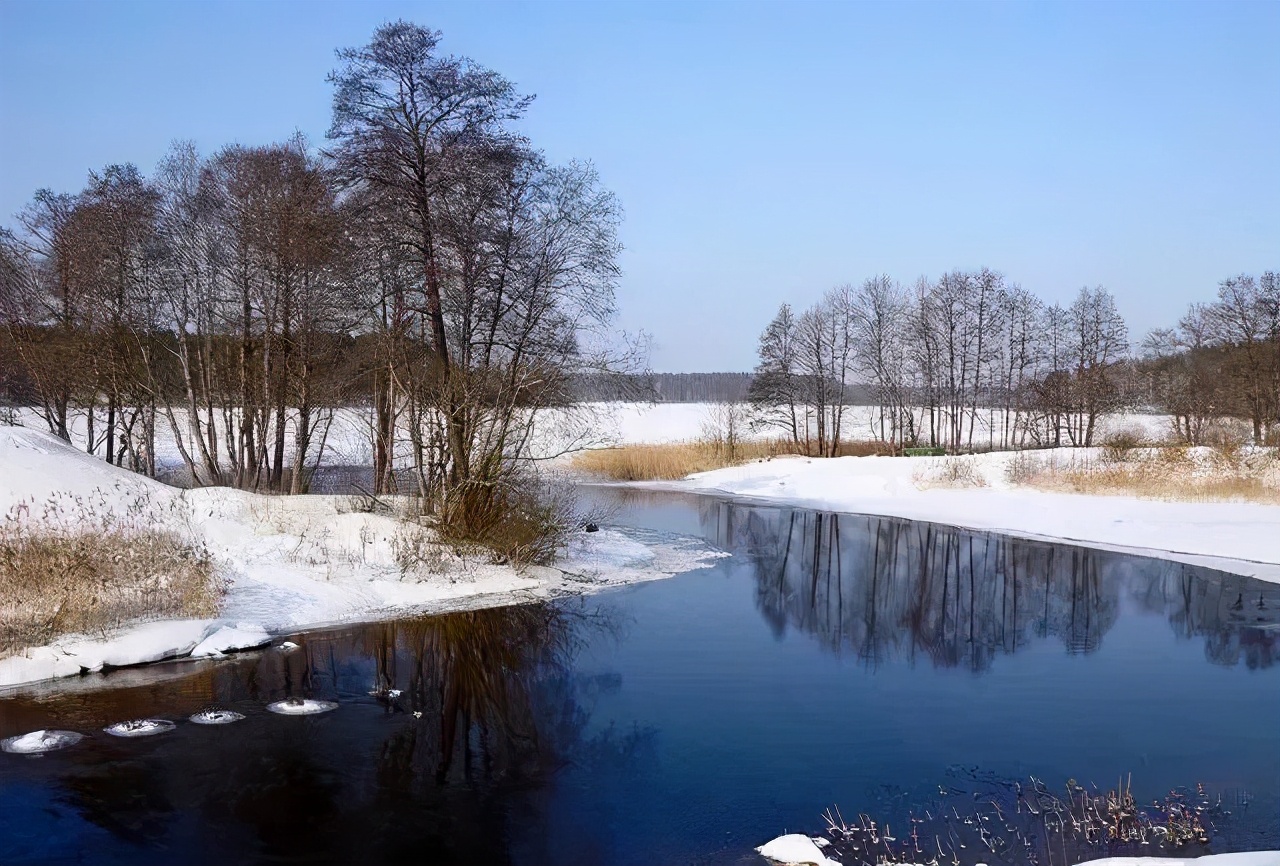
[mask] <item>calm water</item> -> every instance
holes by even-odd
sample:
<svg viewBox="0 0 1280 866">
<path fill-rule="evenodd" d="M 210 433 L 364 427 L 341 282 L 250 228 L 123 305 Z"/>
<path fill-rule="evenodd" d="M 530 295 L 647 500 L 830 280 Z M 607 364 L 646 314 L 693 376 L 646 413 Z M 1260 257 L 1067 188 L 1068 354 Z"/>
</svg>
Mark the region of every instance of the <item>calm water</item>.
<svg viewBox="0 0 1280 866">
<path fill-rule="evenodd" d="M 1223 796 L 1213 850 L 1280 846 L 1280 587 L 1181 565 L 874 518 L 732 505 L 702 498 L 599 492 L 618 506 L 612 521 L 645 535 L 698 534 L 734 554 L 711 569 L 566 602 L 401 621 L 300 636 L 295 652 L 265 651 L 221 662 L 155 666 L 0 699 L 0 737 L 46 727 L 94 734 L 72 749 L 38 758 L 0 754 L 0 863 L 409 863 L 616 864 L 759 863 L 750 848 L 785 830 L 822 831 L 821 812 L 830 805 L 895 821 L 960 801 L 992 776 L 1106 784 L 1129 772 L 1141 800 L 1201 782 Z M 116 740 L 97 732 L 107 723 L 146 715 L 178 719 L 212 704 L 243 711 L 247 720 L 224 728 L 191 725 L 151 739 Z M 264 704 L 290 695 L 338 700 L 341 707 L 323 716 L 292 718 L 267 713 Z M 367 694 L 376 687 L 403 690 L 390 705 Z"/>
</svg>

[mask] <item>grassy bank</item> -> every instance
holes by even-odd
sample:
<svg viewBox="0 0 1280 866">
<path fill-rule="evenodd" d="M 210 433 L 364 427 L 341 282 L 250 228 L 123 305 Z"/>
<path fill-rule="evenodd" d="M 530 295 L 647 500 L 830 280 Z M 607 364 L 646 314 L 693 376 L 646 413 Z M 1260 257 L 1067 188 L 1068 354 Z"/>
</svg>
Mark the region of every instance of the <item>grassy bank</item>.
<svg viewBox="0 0 1280 866">
<path fill-rule="evenodd" d="M 1099 451 L 1070 457 L 1063 462 L 1031 451 L 1019 454 L 1009 464 L 1006 477 L 1011 483 L 1051 491 L 1106 495 L 1120 495 L 1172 501 L 1238 501 L 1280 505 L 1280 460 L 1275 449 L 1233 447 L 1197 448 L 1163 446 L 1122 448 L 1105 447 Z"/>
</svg>

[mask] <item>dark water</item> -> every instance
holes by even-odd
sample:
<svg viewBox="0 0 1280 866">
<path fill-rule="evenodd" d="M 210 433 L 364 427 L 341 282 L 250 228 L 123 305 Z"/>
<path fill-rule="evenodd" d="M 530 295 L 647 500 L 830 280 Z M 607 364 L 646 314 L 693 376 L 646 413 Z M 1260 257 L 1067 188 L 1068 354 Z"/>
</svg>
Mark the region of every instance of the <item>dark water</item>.
<svg viewBox="0 0 1280 866">
<path fill-rule="evenodd" d="M 1108 783 L 1129 772 L 1141 801 L 1198 783 L 1222 798 L 1210 851 L 1280 846 L 1280 586 L 1169 563 L 872 518 L 745 506 L 666 495 L 601 493 L 619 503 L 613 522 L 655 533 L 699 534 L 734 554 L 711 569 L 576 600 L 355 627 L 298 637 L 299 650 L 117 672 L 91 690 L 82 681 L 0 699 L 0 737 L 40 728 L 66 728 L 94 735 L 73 748 L 36 759 L 0 754 L 0 863 L 373 863 L 660 864 L 761 862 L 749 849 L 786 830 L 819 832 L 827 805 L 898 822 L 942 802 L 972 804 L 971 789 L 992 777 Z M 179 719 L 213 703 L 249 716 L 225 728 L 186 724 L 153 739 L 115 740 L 97 732 L 108 722 L 150 715 Z M 290 718 L 266 713 L 266 702 L 293 695 L 338 700 L 341 707 L 325 716 Z M 376 686 L 404 691 L 389 705 L 367 694 Z M 999 861 L 967 851 L 964 862 Z"/>
</svg>

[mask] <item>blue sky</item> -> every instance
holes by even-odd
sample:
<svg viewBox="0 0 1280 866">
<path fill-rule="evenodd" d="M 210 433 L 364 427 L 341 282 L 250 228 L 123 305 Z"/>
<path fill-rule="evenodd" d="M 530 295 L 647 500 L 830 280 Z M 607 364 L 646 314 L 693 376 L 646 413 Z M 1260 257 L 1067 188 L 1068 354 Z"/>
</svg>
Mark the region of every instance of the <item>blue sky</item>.
<svg viewBox="0 0 1280 866">
<path fill-rule="evenodd" d="M 831 286 L 885 272 L 905 281 L 955 268 L 990 266 L 1049 300 L 1067 300 L 1083 285 L 1105 284 L 1116 295 L 1135 335 L 1177 319 L 1190 301 L 1211 297 L 1219 278 L 1280 266 L 1280 2 L 1229 3 L 556 3 L 20 2 L 0 0 L 0 218 L 7 222 L 38 187 L 78 190 L 90 169 L 130 160 L 149 173 L 171 140 L 190 137 L 207 153 L 226 143 L 266 143 L 300 130 L 320 145 L 328 125 L 334 48 L 364 44 L 378 23 L 400 17 L 443 30 L 445 50 L 471 56 L 538 95 L 524 127 L 553 160 L 592 159 L 625 208 L 621 325 L 653 334 L 655 370 L 750 369 L 758 334 L 782 300 L 805 306 Z"/>
</svg>

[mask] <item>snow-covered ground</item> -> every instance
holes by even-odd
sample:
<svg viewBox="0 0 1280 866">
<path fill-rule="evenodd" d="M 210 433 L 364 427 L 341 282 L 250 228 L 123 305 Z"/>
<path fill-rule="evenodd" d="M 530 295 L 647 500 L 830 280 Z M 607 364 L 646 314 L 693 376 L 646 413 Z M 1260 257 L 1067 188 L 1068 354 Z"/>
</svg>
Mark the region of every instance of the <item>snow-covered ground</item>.
<svg viewBox="0 0 1280 866">
<path fill-rule="evenodd" d="M 266 636 L 309 628 L 416 612 L 519 602 L 616 583 L 665 577 L 703 566 L 722 554 L 701 543 L 660 537 L 630 537 L 614 529 L 575 536 L 558 568 L 515 568 L 466 559 L 427 545 L 421 565 L 406 577 L 396 553 L 412 545 L 415 529 L 389 516 L 350 512 L 347 496 L 264 496 L 226 488 L 179 490 L 109 465 L 41 431 L 18 427 L 0 427 L 0 518 L 10 513 L 32 523 L 74 520 L 78 514 L 128 514 L 132 525 L 147 525 L 181 534 L 207 549 L 229 584 L 216 619 L 145 623 L 108 636 L 66 636 L 48 647 L 32 648 L 0 660 L 0 687 L 161 659 L 261 645 Z"/>
<path fill-rule="evenodd" d="M 682 481 L 639 483 L 645 487 L 719 494 L 753 500 L 839 511 L 901 517 L 1030 538 L 1041 538 L 1186 562 L 1280 583 L 1280 506 L 1230 502 L 1168 502 L 1127 497 L 1044 492 L 1016 487 L 1007 480 L 1008 466 L 1017 456 L 1007 451 L 962 458 L 847 457 L 831 460 L 785 457 L 694 475 Z M 971 463 L 973 475 L 983 486 L 949 490 L 940 480 L 956 459 Z M 1036 453 L 1038 459 L 1080 460 L 1082 449 L 1061 449 Z"/>
<path fill-rule="evenodd" d="M 1087 861 L 1077 866 L 1280 866 L 1280 851 L 1258 851 L 1211 855 L 1195 858 L 1115 857 Z M 788 834 L 776 838 L 755 850 L 765 858 L 774 863 L 790 866 L 839 866 L 838 862 L 826 857 L 821 850 L 830 843 L 821 837 L 811 838 L 802 834 Z"/>
</svg>

